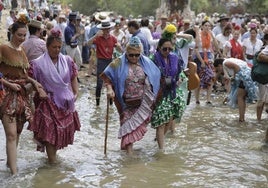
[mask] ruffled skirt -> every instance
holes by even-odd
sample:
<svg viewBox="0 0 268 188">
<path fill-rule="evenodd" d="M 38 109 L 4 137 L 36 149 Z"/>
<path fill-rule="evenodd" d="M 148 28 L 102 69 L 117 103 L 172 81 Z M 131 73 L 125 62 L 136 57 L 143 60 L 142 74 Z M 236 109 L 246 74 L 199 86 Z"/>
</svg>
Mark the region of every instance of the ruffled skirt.
<svg viewBox="0 0 268 188">
<path fill-rule="evenodd" d="M 118 137 L 121 141 L 121 149 L 124 150 L 126 149 L 126 146 L 135 142 L 141 140 L 147 131 L 147 126 L 151 119 L 152 113 L 152 107 L 154 103 L 154 96 L 153 92 L 149 89 L 146 89 L 144 92 L 143 99 L 140 106 L 135 108 L 126 108 L 120 116 L 120 122 L 121 126 L 119 130 Z"/>
<path fill-rule="evenodd" d="M 230 93 L 228 97 L 229 100 L 228 105 L 232 108 L 236 108 L 237 106 L 237 91 L 239 87 L 239 85 L 242 82 L 247 93 L 246 97 L 246 101 L 247 103 L 251 103 L 256 100 L 257 100 L 257 93 L 258 91 L 256 83 L 251 79 L 251 69 L 247 67 L 242 67 L 239 72 L 236 73 L 235 79 L 231 84 L 231 89 Z"/>
<path fill-rule="evenodd" d="M 212 83 L 212 82 L 215 78 L 214 67 L 212 63 L 207 63 L 205 67 L 201 67 L 201 63 L 197 57 L 195 57 L 194 61 L 197 65 L 197 72 L 200 79 L 200 86 L 202 89 L 206 89 L 210 87 Z M 213 54 L 210 52 L 208 52 L 208 58 L 210 62 L 212 62 L 214 61 Z M 204 53 L 200 53 L 201 57 L 204 58 Z"/>
<path fill-rule="evenodd" d="M 44 100 L 40 102 L 35 112 L 34 116 L 33 121 L 29 124 L 28 129 L 34 132 L 34 138 L 37 144 L 37 150 L 43 152 L 45 151 L 45 143 L 47 142 L 53 145 L 58 149 L 61 149 L 74 142 L 74 132 L 80 130 L 80 123 L 77 112 L 65 111 L 58 108 L 52 101 L 48 99 L 49 100 Z"/>
<path fill-rule="evenodd" d="M 23 125 L 26 121 L 31 121 L 32 115 L 33 115 L 31 105 L 31 101 L 29 96 L 24 89 L 18 92 L 16 92 L 9 88 L 5 88 L 5 90 L 1 90 L 0 93 L 1 97 L 0 114 L 0 118 L 2 118 L 4 114 L 8 115 L 13 118 L 10 118 L 10 121 L 16 121 Z M 26 81 L 25 80 L 21 80 L 13 81 L 9 80 L 10 82 L 19 84 L 23 88 L 26 83 Z M 23 126 L 17 126 L 17 132 L 19 135 L 22 131 Z"/>
<path fill-rule="evenodd" d="M 176 96 L 173 100 L 169 96 L 162 99 L 159 103 L 156 108 L 153 112 L 151 123 L 151 128 L 156 128 L 166 123 L 168 123 L 171 117 L 179 123 L 181 119 L 186 107 L 188 89 L 187 88 L 187 79 L 185 75 L 186 74 L 180 74 L 180 79 L 182 82 L 178 88 L 176 90 Z"/>
</svg>

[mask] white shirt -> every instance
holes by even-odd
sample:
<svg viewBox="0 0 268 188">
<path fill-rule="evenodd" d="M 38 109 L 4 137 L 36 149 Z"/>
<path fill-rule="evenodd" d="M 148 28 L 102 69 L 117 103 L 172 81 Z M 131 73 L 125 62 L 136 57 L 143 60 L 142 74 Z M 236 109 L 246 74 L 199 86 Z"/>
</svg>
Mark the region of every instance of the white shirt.
<svg viewBox="0 0 268 188">
<path fill-rule="evenodd" d="M 240 59 L 234 58 L 228 58 L 223 61 L 223 65 L 224 75 L 229 78 L 229 79 L 234 78 L 235 73 L 233 69 L 228 68 L 225 64 L 227 62 L 231 62 L 237 64 L 240 68 L 244 66 L 248 66 L 247 62 L 244 61 Z"/>
<path fill-rule="evenodd" d="M 112 35 L 116 37 L 118 42 L 118 44 L 119 42 L 121 46 L 122 44 L 124 36 L 125 38 L 125 34 L 120 28 L 119 33 L 118 35 L 114 34 L 115 30 L 111 30 L 110 33 Z"/>
<path fill-rule="evenodd" d="M 244 39 L 243 43 L 243 47 L 247 48 L 246 49 L 246 52 L 245 53 L 249 55 L 255 55 L 256 52 L 260 51 L 261 47 L 262 49 L 263 43 L 260 39 L 256 39 L 256 43 L 254 44 L 251 43 L 250 38 L 245 38 L 247 39 Z"/>
<path fill-rule="evenodd" d="M 8 32 L 8 29 L 14 22 L 12 17 L 10 16 L 9 15 L 6 19 L 6 29 Z"/>
<path fill-rule="evenodd" d="M 222 34 L 218 34 L 216 37 L 216 39 L 219 43 L 219 48 L 222 49 L 223 49 L 225 43 L 231 39 L 232 39 L 232 34 L 228 35 L 230 36 L 225 36 L 221 33 Z"/>
</svg>

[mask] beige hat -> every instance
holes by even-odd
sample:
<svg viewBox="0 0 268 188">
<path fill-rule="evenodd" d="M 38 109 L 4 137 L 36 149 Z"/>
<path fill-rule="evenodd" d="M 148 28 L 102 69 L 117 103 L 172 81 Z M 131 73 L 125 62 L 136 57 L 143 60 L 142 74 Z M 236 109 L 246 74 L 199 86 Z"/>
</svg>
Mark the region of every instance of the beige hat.
<svg viewBox="0 0 268 188">
<path fill-rule="evenodd" d="M 39 29 L 43 29 L 44 27 L 44 25 L 42 24 L 43 23 L 37 20 L 32 19 L 28 25 L 29 26 L 31 26 Z"/>
<path fill-rule="evenodd" d="M 113 22 L 108 21 L 110 20 L 104 20 L 100 23 L 102 24 L 97 25 L 97 28 L 102 29 L 107 29 L 111 28 L 115 26 L 115 23 Z"/>
<path fill-rule="evenodd" d="M 190 24 L 192 22 L 188 19 L 183 19 L 183 23 L 186 24 Z"/>
<path fill-rule="evenodd" d="M 66 19 L 66 16 L 64 14 L 60 14 L 59 17 L 60 18 Z"/>
<path fill-rule="evenodd" d="M 107 19 L 107 15 L 104 13 L 99 12 L 94 15 L 94 16 L 96 20 L 101 21 Z"/>
<path fill-rule="evenodd" d="M 166 14 L 162 14 L 160 18 L 161 19 L 168 19 L 168 16 Z"/>
</svg>

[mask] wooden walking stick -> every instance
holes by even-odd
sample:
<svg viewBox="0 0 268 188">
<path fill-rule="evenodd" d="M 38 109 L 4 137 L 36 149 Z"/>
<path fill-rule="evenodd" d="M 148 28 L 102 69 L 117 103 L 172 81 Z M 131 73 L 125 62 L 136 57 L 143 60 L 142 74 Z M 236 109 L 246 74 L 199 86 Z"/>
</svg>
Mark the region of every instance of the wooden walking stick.
<svg viewBox="0 0 268 188">
<path fill-rule="evenodd" d="M 108 130 L 109 115 L 109 107 L 112 102 L 112 99 L 108 99 L 107 97 L 107 105 L 106 116 L 106 120 L 105 133 L 104 148 L 104 153 L 106 156 L 107 144 Z"/>
</svg>

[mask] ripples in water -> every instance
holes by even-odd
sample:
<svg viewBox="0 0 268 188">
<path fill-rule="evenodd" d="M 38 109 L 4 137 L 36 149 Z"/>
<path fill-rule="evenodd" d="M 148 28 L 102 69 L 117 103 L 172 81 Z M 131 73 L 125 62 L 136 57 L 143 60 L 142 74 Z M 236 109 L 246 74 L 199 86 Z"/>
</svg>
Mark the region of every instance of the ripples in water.
<svg viewBox="0 0 268 188">
<path fill-rule="evenodd" d="M 81 188 L 96 187 L 162 187 L 240 187 L 267 187 L 268 169 L 268 150 L 262 143 L 267 122 L 267 115 L 263 114 L 264 120 L 260 123 L 256 121 L 255 106 L 251 105 L 247 108 L 246 123 L 238 124 L 238 110 L 233 110 L 221 104 L 221 96 L 214 96 L 213 107 L 207 106 L 202 102 L 198 107 L 193 101 L 188 107 L 181 121 L 177 126 L 174 135 L 168 134 L 165 141 L 166 147 L 164 151 L 158 151 L 157 144 L 154 140 L 156 131 L 149 127 L 144 139 L 134 144 L 134 157 L 127 157 L 124 151 L 120 151 L 120 141 L 117 137 L 119 125 L 118 115 L 114 105 L 110 107 L 107 149 L 107 156 L 104 156 L 104 138 L 106 119 L 106 101 L 102 102 L 100 106 L 95 108 L 94 89 L 89 90 L 85 87 L 76 105 L 79 113 L 82 126 L 80 131 L 75 134 L 74 144 L 58 152 L 59 164 L 52 166 L 47 164 L 45 154 L 35 151 L 35 145 L 32 140 L 32 133 L 24 129 L 18 149 L 18 159 L 19 175 L 10 178 L 9 172 L 5 165 L 6 161 L 5 151 L 4 132 L 1 125 L 0 132 L 0 150 L 0 187 L 6 188 L 29 187 L 45 188 L 50 187 L 77 187 Z"/>
</svg>

